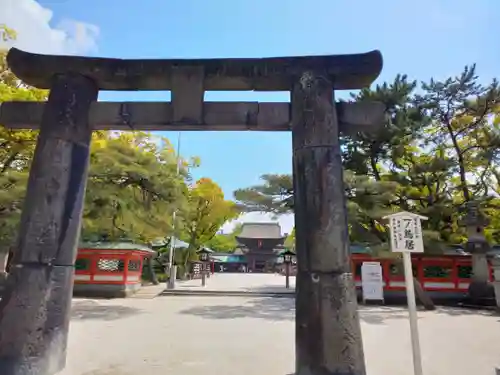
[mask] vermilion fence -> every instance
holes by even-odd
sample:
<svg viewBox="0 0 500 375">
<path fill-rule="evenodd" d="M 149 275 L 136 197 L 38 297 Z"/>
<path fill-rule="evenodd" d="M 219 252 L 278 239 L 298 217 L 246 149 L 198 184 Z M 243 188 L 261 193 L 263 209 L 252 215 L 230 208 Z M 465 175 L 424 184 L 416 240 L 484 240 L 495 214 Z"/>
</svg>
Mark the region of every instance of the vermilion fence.
<svg viewBox="0 0 500 375">
<path fill-rule="evenodd" d="M 466 292 L 470 284 L 472 272 L 472 261 L 470 256 L 450 255 L 444 256 L 413 255 L 412 258 L 414 276 L 419 280 L 425 290 L 440 292 Z M 353 254 L 351 257 L 354 277 L 357 287 L 361 287 L 361 267 L 363 262 L 376 261 L 381 263 L 383 272 L 384 290 L 389 291 L 405 291 L 404 273 L 401 262 L 395 259 L 375 258 L 367 254 Z M 489 269 L 490 281 L 493 281 L 493 270 L 489 262 Z"/>
</svg>

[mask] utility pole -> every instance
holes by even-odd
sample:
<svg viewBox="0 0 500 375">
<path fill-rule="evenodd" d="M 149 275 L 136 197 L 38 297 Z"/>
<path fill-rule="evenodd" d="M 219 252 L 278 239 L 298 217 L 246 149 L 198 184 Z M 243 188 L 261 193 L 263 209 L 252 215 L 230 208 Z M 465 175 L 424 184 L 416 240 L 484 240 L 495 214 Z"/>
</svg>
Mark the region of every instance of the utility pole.
<svg viewBox="0 0 500 375">
<path fill-rule="evenodd" d="M 177 266 L 172 263 L 174 263 L 175 255 L 176 228 L 176 220 L 177 208 L 173 211 L 172 220 L 172 234 L 170 237 L 169 260 L 169 276 L 167 284 L 167 289 L 175 289 L 175 284 L 177 272 Z M 181 160 L 180 156 L 181 136 L 181 132 L 178 132 L 177 147 L 177 163 L 176 176 L 178 177 L 180 173 L 180 166 Z"/>
</svg>

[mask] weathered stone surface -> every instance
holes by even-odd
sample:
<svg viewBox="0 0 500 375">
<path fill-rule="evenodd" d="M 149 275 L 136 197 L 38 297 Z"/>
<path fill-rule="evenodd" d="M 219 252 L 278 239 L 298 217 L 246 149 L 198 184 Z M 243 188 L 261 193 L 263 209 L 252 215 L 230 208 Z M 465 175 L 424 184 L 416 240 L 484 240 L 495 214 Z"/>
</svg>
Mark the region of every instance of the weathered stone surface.
<svg viewBox="0 0 500 375">
<path fill-rule="evenodd" d="M 330 83 L 306 73 L 292 92 L 292 122 L 293 162 L 296 224 L 297 238 L 297 259 L 300 271 L 329 272 L 338 271 L 340 266 L 343 272 L 350 271 L 347 225 L 340 144 L 338 134 L 338 124 L 333 105 L 333 91 Z"/>
<path fill-rule="evenodd" d="M 204 71 L 203 66 L 196 66 L 192 67 L 186 66 L 172 68 L 172 96 L 173 120 L 179 123 L 185 123 L 202 124 L 204 119 L 203 113 L 204 91 Z"/>
<path fill-rule="evenodd" d="M 21 264 L 12 268 L 9 276 L 4 294 L 0 303 L 0 375 L 52 375 L 64 368 L 66 353 L 67 334 L 69 322 L 69 311 L 71 306 L 73 267 L 50 266 L 37 264 Z"/>
<path fill-rule="evenodd" d="M 50 88 L 52 75 L 60 73 L 75 72 L 93 78 L 101 90 L 172 90 L 173 69 L 186 66 L 193 67 L 202 66 L 205 73 L 204 86 L 205 90 L 222 90 L 227 91 L 238 90 L 275 91 L 291 90 L 292 77 L 299 75 L 305 69 L 321 69 L 335 84 L 335 89 L 357 89 L 368 86 L 378 77 L 382 68 L 382 55 L 378 50 L 360 54 L 291 57 L 220 59 L 143 59 L 128 60 L 118 59 L 34 54 L 12 48 L 7 57 L 9 66 L 16 75 L 26 83 L 39 88 Z"/>
<path fill-rule="evenodd" d="M 291 131 L 290 103 L 238 102 L 203 102 L 203 119 L 201 123 L 197 121 L 189 122 L 175 120 L 172 102 L 99 102 L 92 105 L 90 113 L 90 122 L 94 130 L 115 130 L 176 131 L 180 130 L 191 131 L 205 131 L 209 130 L 224 131 Z M 342 134 L 350 134 L 358 132 L 376 132 L 384 123 L 384 116 L 385 106 L 379 102 L 363 102 L 355 103 L 337 102 L 336 107 L 338 117 L 339 129 Z M 0 104 L 0 124 L 13 129 L 38 129 L 45 104 L 40 102 L 7 102 Z"/>
<path fill-rule="evenodd" d="M 322 274 L 308 275 L 311 281 L 299 276 L 297 282 L 298 297 L 306 295 L 310 307 L 298 300 L 296 304 L 296 312 L 297 318 L 308 315 L 307 322 L 297 320 L 296 327 L 296 335 L 301 345 L 296 346 L 297 375 L 308 374 L 316 375 L 343 374 L 364 374 L 364 358 L 363 349 L 361 345 L 361 333 L 357 309 L 357 301 L 352 274 L 345 273 L 340 275 Z"/>
<path fill-rule="evenodd" d="M 297 79 L 292 91 L 292 117 L 293 167 L 295 202 L 296 249 L 298 267 L 296 297 L 296 375 L 326 375 L 340 374 L 365 375 L 365 368 L 356 297 L 349 260 L 347 218 L 337 116 L 334 104 L 332 82 L 321 72 L 307 71 Z"/>
<path fill-rule="evenodd" d="M 0 375 L 53 375 L 64 367 L 66 342 L 73 285 L 74 263 L 80 228 L 87 174 L 90 142 L 92 130 L 88 122 L 88 114 L 91 103 L 97 99 L 97 88 L 92 81 L 84 77 L 72 74 L 54 77 L 52 89 L 43 116 L 30 174 L 17 243 L 14 249 L 14 257 L 4 294 L 0 304 Z"/>
<path fill-rule="evenodd" d="M 14 263 L 37 263 L 61 265 L 73 265 L 76 254 L 75 240 L 79 232 L 86 182 L 92 129 L 88 122 L 88 114 L 91 103 L 97 98 L 97 89 L 87 78 L 76 76 L 58 76 L 55 80 L 41 123 L 41 128 L 30 173 L 27 192 L 23 209 L 19 239 L 15 250 Z"/>
</svg>

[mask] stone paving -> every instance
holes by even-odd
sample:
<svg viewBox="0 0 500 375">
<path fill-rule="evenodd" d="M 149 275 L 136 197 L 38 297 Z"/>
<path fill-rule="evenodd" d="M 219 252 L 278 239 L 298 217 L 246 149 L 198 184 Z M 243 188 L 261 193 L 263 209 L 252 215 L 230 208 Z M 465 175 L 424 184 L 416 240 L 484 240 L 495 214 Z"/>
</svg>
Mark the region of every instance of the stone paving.
<svg viewBox="0 0 500 375">
<path fill-rule="evenodd" d="M 290 277 L 290 289 L 285 289 L 285 276 L 277 274 L 224 273 L 218 274 L 216 273 L 206 280 L 206 285 L 203 287 L 200 279 L 178 282 L 175 288 L 180 291 L 191 291 L 195 292 L 202 291 L 226 292 L 273 293 L 277 293 L 288 292 L 293 293 L 295 288 L 295 277 Z"/>
<path fill-rule="evenodd" d="M 74 300 L 68 350 L 68 365 L 61 375 L 245 375 L 288 375 L 294 372 L 294 300 L 290 298 L 249 297 L 208 296 L 204 297 L 162 296 L 154 299 Z M 487 312 L 442 308 L 432 312 L 419 312 L 419 322 L 424 362 L 424 375 L 495 375 L 495 367 L 500 365 L 500 318 Z M 361 307 L 360 312 L 368 375 L 412 375 L 409 330 L 406 309 L 398 307 Z M 285 278 L 275 275 L 219 275 L 209 279 L 213 288 L 231 280 L 235 283 L 231 288 L 248 288 L 252 285 L 259 289 L 267 285 L 278 287 Z"/>
</svg>

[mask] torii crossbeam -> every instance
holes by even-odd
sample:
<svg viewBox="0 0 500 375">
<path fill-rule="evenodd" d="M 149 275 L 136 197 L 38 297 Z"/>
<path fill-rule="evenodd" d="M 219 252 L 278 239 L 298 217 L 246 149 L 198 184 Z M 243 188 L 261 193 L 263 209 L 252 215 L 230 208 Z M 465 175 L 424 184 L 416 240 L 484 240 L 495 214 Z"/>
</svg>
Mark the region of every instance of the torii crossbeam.
<svg viewBox="0 0 500 375">
<path fill-rule="evenodd" d="M 252 59 L 136 60 L 42 55 L 11 49 L 8 56 L 9 67 L 25 84 L 51 90 L 47 103 L 11 102 L 0 106 L 0 124 L 17 129 L 41 129 L 32 165 L 14 258 L 4 295 L 0 304 L 0 375 L 53 375 L 64 367 L 75 257 L 80 228 L 92 130 L 105 129 L 134 130 L 241 130 L 292 131 L 297 260 L 298 266 L 296 300 L 296 375 L 365 374 L 365 369 L 355 290 L 349 261 L 348 236 L 339 132 L 350 133 L 373 131 L 384 122 L 384 107 L 379 103 L 334 103 L 334 90 L 363 88 L 370 85 L 382 70 L 382 56 L 377 50 L 363 54 Z M 210 90 L 291 91 L 291 103 L 223 102 L 204 102 L 204 92 Z M 172 102 L 156 103 L 102 103 L 96 101 L 99 90 L 171 90 Z"/>
</svg>

